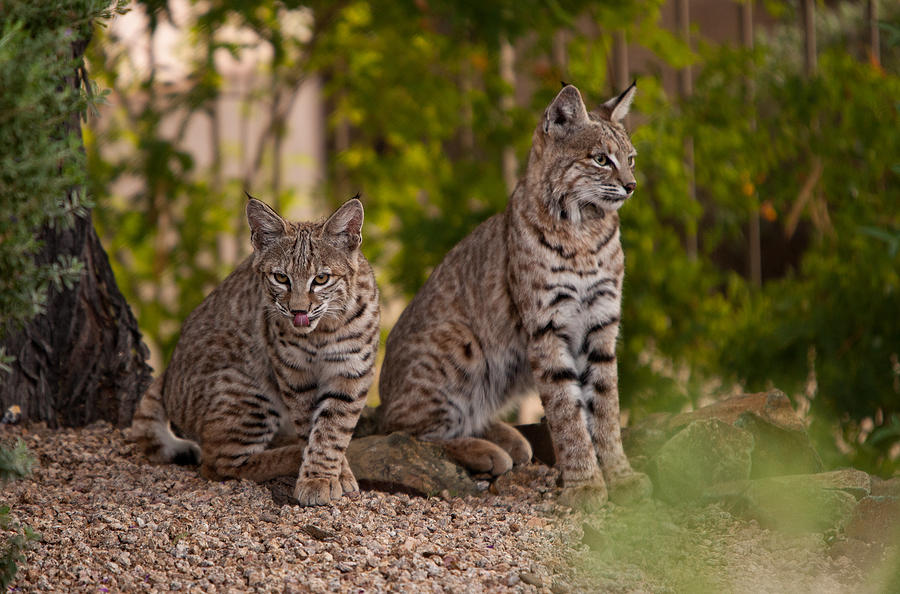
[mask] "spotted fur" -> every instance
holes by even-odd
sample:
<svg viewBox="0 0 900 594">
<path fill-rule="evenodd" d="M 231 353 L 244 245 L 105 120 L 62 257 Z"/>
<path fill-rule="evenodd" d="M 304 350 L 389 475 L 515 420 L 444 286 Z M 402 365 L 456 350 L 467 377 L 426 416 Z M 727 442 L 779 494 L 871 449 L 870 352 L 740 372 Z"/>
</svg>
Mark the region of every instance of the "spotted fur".
<svg viewBox="0 0 900 594">
<path fill-rule="evenodd" d="M 379 387 L 381 402 L 379 417 L 383 430 L 403 430 L 445 445 L 450 453 L 471 469 L 499 474 L 532 458 L 529 444 L 514 428 L 497 420 L 498 411 L 515 396 L 536 387 L 544 406 L 564 487 L 586 488 L 605 501 L 605 481 L 635 487 L 645 495 L 650 483 L 643 474 L 633 472 L 623 451 L 620 434 L 616 355 L 624 265 L 617 210 L 631 196 L 636 184 L 633 171 L 635 151 L 622 124 L 635 92 L 634 86 L 589 114 L 576 87 L 567 84 L 548 107 L 534 135 L 526 173 L 510 197 L 506 210 L 488 219 L 450 251 L 400 317 L 388 338 Z"/>
<path fill-rule="evenodd" d="M 254 252 L 202 302 L 186 320 L 170 364 L 142 398 L 130 431 L 153 460 L 169 462 L 194 458 L 202 460 L 201 472 L 210 478 L 233 477 L 258 481 L 299 472 L 294 495 L 303 505 L 324 504 L 358 488 L 344 454 L 372 383 L 379 329 L 378 291 L 371 268 L 359 249 L 364 211 L 359 200 L 351 199 L 323 223 L 290 223 L 259 201 L 251 198 L 246 208 Z M 176 437 L 169 426 L 171 421 L 188 439 Z"/>
</svg>

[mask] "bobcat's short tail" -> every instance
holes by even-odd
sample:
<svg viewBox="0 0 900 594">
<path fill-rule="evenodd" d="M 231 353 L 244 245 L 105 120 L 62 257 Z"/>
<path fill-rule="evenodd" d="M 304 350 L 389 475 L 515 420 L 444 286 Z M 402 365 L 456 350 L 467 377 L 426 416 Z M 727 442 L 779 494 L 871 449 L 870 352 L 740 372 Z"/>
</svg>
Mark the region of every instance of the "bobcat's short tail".
<svg viewBox="0 0 900 594">
<path fill-rule="evenodd" d="M 201 450 L 198 444 L 190 440 L 179 438 L 173 432 L 164 407 L 162 397 L 163 377 L 154 380 L 142 397 L 133 418 L 128 434 L 129 440 L 137 442 L 139 446 L 150 459 L 156 462 L 183 464 L 199 464 L 201 460 Z"/>
</svg>

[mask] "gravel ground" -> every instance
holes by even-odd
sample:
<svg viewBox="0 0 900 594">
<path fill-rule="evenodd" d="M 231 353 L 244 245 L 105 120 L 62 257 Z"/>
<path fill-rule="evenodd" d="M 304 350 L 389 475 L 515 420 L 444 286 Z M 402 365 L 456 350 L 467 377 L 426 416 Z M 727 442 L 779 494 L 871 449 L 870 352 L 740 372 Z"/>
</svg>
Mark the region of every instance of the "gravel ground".
<svg viewBox="0 0 900 594">
<path fill-rule="evenodd" d="M 226 592 L 387 591 L 428 592 L 532 591 L 554 592 L 610 591 L 851 592 L 865 591 L 862 573 L 845 558 L 828 558 L 823 535 L 782 536 L 736 520 L 715 507 L 680 511 L 652 502 L 631 510 L 612 506 L 589 518 L 555 504 L 555 471 L 535 463 L 500 479 L 481 496 L 462 498 L 422 498 L 371 492 L 343 498 L 335 506 L 314 508 L 275 505 L 268 487 L 245 481 L 208 482 L 192 468 L 150 465 L 125 442 L 121 432 L 102 422 L 83 429 L 51 431 L 41 426 L 2 426 L 0 440 L 8 446 L 21 437 L 38 460 L 31 477 L 6 485 L 0 502 L 11 505 L 14 517 L 42 533 L 42 540 L 29 550 L 12 589 L 24 591 L 169 591 Z"/>
</svg>

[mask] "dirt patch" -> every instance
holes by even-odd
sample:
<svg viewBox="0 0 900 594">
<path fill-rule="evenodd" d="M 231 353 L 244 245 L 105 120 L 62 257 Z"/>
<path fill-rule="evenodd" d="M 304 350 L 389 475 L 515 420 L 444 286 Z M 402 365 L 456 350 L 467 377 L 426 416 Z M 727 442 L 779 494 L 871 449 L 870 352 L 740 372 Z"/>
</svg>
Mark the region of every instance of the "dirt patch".
<svg viewBox="0 0 900 594">
<path fill-rule="evenodd" d="M 632 509 L 611 506 L 591 517 L 556 505 L 555 471 L 535 463 L 506 476 L 479 495 L 464 497 L 414 497 L 370 491 L 342 499 L 335 506 L 311 508 L 275 504 L 268 488 L 246 481 L 208 482 L 191 467 L 149 465 L 110 425 L 98 424 L 84 429 L 51 431 L 39 426 L 1 428 L 0 439 L 6 446 L 21 437 L 38 460 L 33 476 L 7 485 L 0 502 L 12 506 L 13 515 L 42 534 L 42 540 L 28 552 L 13 587 L 27 591 L 261 591 L 546 591 L 555 592 L 607 591 L 858 592 L 880 588 L 847 557 L 827 555 L 827 537 L 820 534 L 785 536 L 733 518 L 717 506 L 674 508 L 653 501 Z"/>
</svg>

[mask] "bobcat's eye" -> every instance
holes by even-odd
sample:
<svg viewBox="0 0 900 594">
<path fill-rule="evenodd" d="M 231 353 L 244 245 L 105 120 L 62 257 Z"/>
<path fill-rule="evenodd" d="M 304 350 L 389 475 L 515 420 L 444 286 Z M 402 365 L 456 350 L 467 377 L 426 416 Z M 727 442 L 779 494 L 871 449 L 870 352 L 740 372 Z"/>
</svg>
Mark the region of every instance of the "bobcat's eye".
<svg viewBox="0 0 900 594">
<path fill-rule="evenodd" d="M 601 154 L 594 156 L 594 161 L 600 166 L 605 167 L 611 165 L 611 161 L 606 154 Z"/>
<path fill-rule="evenodd" d="M 290 284 L 290 280 L 288 276 L 280 272 L 274 272 L 273 275 L 274 279 L 279 283 L 287 286 Z"/>
<path fill-rule="evenodd" d="M 635 164 L 635 158 L 633 155 L 628 157 L 628 166 L 633 168 Z"/>
<path fill-rule="evenodd" d="M 324 285 L 329 280 L 330 276 L 328 273 L 320 273 L 315 276 L 313 280 L 313 284 L 318 285 Z"/>
</svg>

